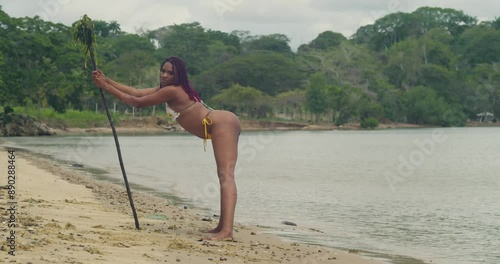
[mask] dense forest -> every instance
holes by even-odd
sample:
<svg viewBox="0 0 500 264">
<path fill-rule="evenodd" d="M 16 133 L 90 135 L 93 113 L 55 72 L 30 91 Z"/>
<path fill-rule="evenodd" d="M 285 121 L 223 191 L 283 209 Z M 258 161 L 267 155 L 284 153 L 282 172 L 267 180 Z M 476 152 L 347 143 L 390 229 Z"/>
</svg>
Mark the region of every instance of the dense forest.
<svg viewBox="0 0 500 264">
<path fill-rule="evenodd" d="M 203 28 L 200 23 L 175 24 L 133 34 L 123 32 L 116 21 L 95 21 L 97 40 L 98 66 L 111 78 L 135 87 L 152 87 L 159 84 L 159 63 L 167 56 L 178 56 L 186 61 L 192 84 L 209 105 L 229 110 L 248 118 L 279 118 L 317 122 L 331 122 L 338 125 L 366 120 L 447 126 L 461 126 L 468 120 L 476 120 L 478 113 L 490 112 L 500 117 L 500 19 L 479 22 L 476 18 L 454 9 L 423 7 L 411 13 L 392 13 L 358 29 L 352 36 L 347 37 L 333 31 L 325 31 L 293 52 L 289 45 L 290 39 L 285 34 L 252 35 L 247 31 L 224 32 Z M 90 70 L 80 49 L 71 40 L 72 26 L 43 21 L 38 17 L 12 18 L 0 8 L 0 106 L 29 106 L 43 108 L 50 107 L 59 113 L 69 109 L 93 110 L 100 100 L 97 88 L 90 81 Z M 131 111 L 128 106 L 118 103 L 118 111 Z M 140 110 L 145 114 L 154 114 L 153 107 Z"/>
</svg>

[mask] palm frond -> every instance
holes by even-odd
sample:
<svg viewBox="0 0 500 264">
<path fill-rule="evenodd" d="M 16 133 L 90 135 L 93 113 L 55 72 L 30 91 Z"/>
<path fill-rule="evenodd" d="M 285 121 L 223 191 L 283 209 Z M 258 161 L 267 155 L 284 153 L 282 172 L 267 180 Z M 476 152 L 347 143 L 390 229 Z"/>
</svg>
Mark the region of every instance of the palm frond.
<svg viewBox="0 0 500 264">
<path fill-rule="evenodd" d="M 93 57 L 97 65 L 96 52 L 96 39 L 93 21 L 86 15 L 85 15 L 74 24 L 73 33 L 73 41 L 75 45 L 79 44 L 81 45 L 85 55 L 85 67 L 87 64 L 87 57 L 89 56 Z"/>
</svg>

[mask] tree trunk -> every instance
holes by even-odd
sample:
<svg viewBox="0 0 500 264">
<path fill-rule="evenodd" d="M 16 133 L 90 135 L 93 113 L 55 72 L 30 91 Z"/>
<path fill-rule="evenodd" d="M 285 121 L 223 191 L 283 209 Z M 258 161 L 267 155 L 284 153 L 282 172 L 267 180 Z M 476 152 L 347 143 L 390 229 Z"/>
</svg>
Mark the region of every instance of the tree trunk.
<svg viewBox="0 0 500 264">
<path fill-rule="evenodd" d="M 428 64 L 426 52 L 426 47 L 427 46 L 423 45 L 423 51 L 424 59 L 426 66 Z"/>
<path fill-rule="evenodd" d="M 37 98 L 38 96 L 37 101 L 37 118 L 40 119 L 41 113 L 41 92 L 39 92 Z"/>
</svg>

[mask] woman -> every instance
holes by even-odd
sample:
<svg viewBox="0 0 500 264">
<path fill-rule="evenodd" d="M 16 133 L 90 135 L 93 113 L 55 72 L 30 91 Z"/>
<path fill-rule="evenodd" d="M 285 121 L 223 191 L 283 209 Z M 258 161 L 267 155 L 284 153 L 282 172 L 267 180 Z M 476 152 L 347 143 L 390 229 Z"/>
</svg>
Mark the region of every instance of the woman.
<svg viewBox="0 0 500 264">
<path fill-rule="evenodd" d="M 235 209 L 237 197 L 237 190 L 234 178 L 234 172 L 237 159 L 238 141 L 241 129 L 239 120 L 235 114 L 227 111 L 215 111 L 205 106 L 198 94 L 189 84 L 185 63 L 177 57 L 168 57 L 162 64 L 160 70 L 160 85 L 154 88 L 138 89 L 121 84 L 108 78 L 100 71 L 94 71 L 92 75 L 94 83 L 100 88 L 105 90 L 126 104 L 136 107 L 143 107 L 167 103 L 167 110 L 180 126 L 192 134 L 204 140 L 205 148 L 207 139 L 211 139 L 215 158 L 220 186 L 220 193 L 221 197 L 220 204 L 221 215 L 217 227 L 208 231 L 211 235 L 205 239 L 216 240 L 232 238 Z"/>
</svg>

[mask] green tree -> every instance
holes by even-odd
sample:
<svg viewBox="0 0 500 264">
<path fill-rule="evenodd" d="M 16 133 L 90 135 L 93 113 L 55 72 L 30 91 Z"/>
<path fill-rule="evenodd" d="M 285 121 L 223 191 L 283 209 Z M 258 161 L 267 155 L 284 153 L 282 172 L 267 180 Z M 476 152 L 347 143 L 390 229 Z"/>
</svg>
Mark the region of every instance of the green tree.
<svg viewBox="0 0 500 264">
<path fill-rule="evenodd" d="M 192 23 L 186 23 L 178 25 L 174 25 L 168 26 L 165 30 L 160 29 L 156 31 L 160 47 L 157 51 L 158 57 L 163 58 L 171 56 L 177 56 L 183 59 L 188 66 L 188 70 L 190 74 L 198 74 L 206 68 L 206 54 L 208 53 L 209 39 L 209 35 L 206 33 L 204 28 L 197 21 Z"/>
<path fill-rule="evenodd" d="M 3 92 L 5 88 L 3 86 L 3 74 L 4 73 L 0 72 L 0 98 L 2 98 L 3 99 L 5 95 L 2 94 L 2 92 Z M 4 60 L 2 52 L 0 50 L 0 67 L 2 67 L 4 63 Z M 4 101 L 3 103 L 1 99 L 0 100 L 0 105 L 4 103 L 5 103 Z"/>
<path fill-rule="evenodd" d="M 453 9 L 422 7 L 411 13 L 393 13 L 379 19 L 372 24 L 362 27 L 348 40 L 340 34 L 330 31 L 321 32 L 314 40 L 301 46 L 295 55 L 290 49 L 288 37 L 280 33 L 255 37 L 247 31 L 222 32 L 203 28 L 198 22 L 163 27 L 137 35 L 122 32 L 117 22 L 97 21 L 99 52 L 99 66 L 111 77 L 128 84 L 140 87 L 150 87 L 158 84 L 158 63 L 168 56 L 179 56 L 186 61 L 193 85 L 205 99 L 212 100 L 236 85 L 263 93 L 257 103 L 224 106 L 248 116 L 262 117 L 277 113 L 281 117 L 303 119 L 305 112 L 323 104 L 306 105 L 307 101 L 326 101 L 326 106 L 314 110 L 315 120 L 330 120 L 338 125 L 352 121 L 360 121 L 375 117 L 382 122 L 389 121 L 401 122 L 410 121 L 428 124 L 455 125 L 463 123 L 464 117 L 474 118 L 477 113 L 487 111 L 500 116 L 498 64 L 500 51 L 499 18 L 478 24 L 475 18 Z M 51 107 L 61 112 L 68 108 L 88 109 L 100 100 L 98 91 L 90 80 L 90 69 L 85 68 L 84 59 L 71 41 L 71 28 L 62 24 L 44 21 L 37 17 L 12 18 L 0 9 L 0 105 L 37 105 L 41 107 Z M 316 79 L 316 73 L 324 77 L 323 84 Z M 252 94 L 240 93 L 253 99 Z M 311 86 L 313 81 L 321 85 Z M 127 107 L 119 104 L 118 109 Z"/>
<path fill-rule="evenodd" d="M 209 40 L 213 43 L 218 41 L 222 42 L 225 46 L 232 47 L 235 49 L 238 55 L 241 51 L 241 42 L 239 37 L 234 33 L 228 33 L 220 31 L 208 29 L 206 32 L 207 32 Z"/>
<path fill-rule="evenodd" d="M 348 86 L 343 86 L 331 85 L 327 87 L 327 92 L 328 108 L 333 111 L 333 121 L 335 125 L 339 126 L 349 122 L 350 120 L 354 120 L 356 116 L 357 109 L 356 108 L 360 106 L 359 101 L 360 97 L 360 91 Z"/>
<path fill-rule="evenodd" d="M 306 94 L 304 90 L 295 89 L 290 91 L 289 91 L 278 94 L 275 96 L 273 105 L 276 109 L 276 112 L 284 114 L 285 118 L 296 119 L 303 119 L 303 110 L 306 100 Z"/>
<path fill-rule="evenodd" d="M 500 17 L 496 17 L 498 18 L 495 18 L 495 20 L 493 20 L 491 24 L 494 29 L 499 30 L 500 30 Z"/>
<path fill-rule="evenodd" d="M 390 90 L 381 94 L 379 100 L 378 100 L 383 110 L 383 114 L 384 118 L 394 122 L 405 122 L 405 118 L 406 118 L 405 114 L 406 110 L 402 100 L 402 90 Z"/>
<path fill-rule="evenodd" d="M 418 20 L 420 27 L 420 31 L 425 33 L 432 29 L 437 28 L 446 29 L 449 33 L 451 35 L 456 37 L 460 35 L 467 29 L 476 25 L 478 21 L 477 19 L 471 16 L 466 14 L 462 11 L 457 10 L 449 8 L 429 7 L 421 7 L 412 13 Z"/>
<path fill-rule="evenodd" d="M 398 12 L 389 14 L 375 21 L 374 25 L 369 25 L 359 28 L 352 38 L 356 43 L 369 45 L 373 50 L 380 50 L 388 48 L 393 45 L 410 37 L 417 38 L 433 29 L 437 28 L 446 29 L 449 34 L 454 37 L 458 37 L 467 29 L 477 24 L 477 19 L 465 14 L 461 11 L 447 8 L 422 7 L 411 13 Z"/>
<path fill-rule="evenodd" d="M 63 112 L 70 104 L 74 107 L 80 107 L 79 94 L 82 90 L 84 82 L 90 83 L 87 73 L 82 72 L 77 78 L 72 74 L 83 67 L 83 59 L 76 55 L 80 52 L 71 42 L 71 29 L 61 24 L 56 24 L 42 20 L 38 17 L 9 18 L 6 14 L 0 13 L 1 32 L 0 51 L 4 56 L 4 65 L 0 65 L 0 69 L 3 73 L 5 85 L 0 91 L 2 95 L 0 100 L 11 103 L 14 105 L 35 104 L 39 107 L 51 106 L 58 111 Z"/>
<path fill-rule="evenodd" d="M 406 92 L 403 96 L 403 101 L 407 110 L 406 114 L 408 123 L 447 126 L 462 125 L 465 121 L 465 115 L 450 105 L 446 103 L 442 97 L 439 97 L 435 91 L 428 87 L 418 86 Z"/>
<path fill-rule="evenodd" d="M 391 83 L 398 87 L 408 89 L 414 86 L 419 77 L 419 71 L 423 62 L 423 56 L 421 47 L 416 39 L 412 38 L 396 44 L 389 49 L 388 54 L 388 62 L 384 69 L 385 74 L 388 76 Z"/>
<path fill-rule="evenodd" d="M 436 28 L 429 31 L 421 37 L 418 41 L 422 51 L 423 59 L 424 64 L 433 64 L 442 66 L 446 68 L 453 68 L 456 63 L 456 59 L 451 49 L 451 46 L 453 42 L 451 35 L 441 28 Z"/>
<path fill-rule="evenodd" d="M 113 78 L 132 86 L 142 86 L 144 77 L 144 73 L 143 70 L 152 66 L 160 64 L 154 61 L 152 54 L 146 51 L 138 50 L 131 50 L 130 52 L 122 54 L 116 59 L 106 65 L 105 69 L 109 70 L 109 75 Z M 159 77 L 159 65 L 157 71 Z"/>
<path fill-rule="evenodd" d="M 147 52 L 149 57 L 152 56 L 156 49 L 152 42 L 147 39 L 136 34 L 124 34 L 124 35 L 117 37 L 109 39 L 102 39 L 103 43 L 101 49 L 106 49 L 99 52 L 108 52 L 112 54 L 112 59 L 115 59 L 126 53 L 137 50 Z"/>
<path fill-rule="evenodd" d="M 448 46 L 433 39 L 440 39 L 439 32 L 435 31 L 431 31 L 419 39 L 413 38 L 409 38 L 394 45 L 387 51 L 387 63 L 384 69 L 385 74 L 388 76 L 392 84 L 402 88 L 408 89 L 414 86 L 421 85 L 439 89 L 444 96 L 449 96 L 449 93 L 444 92 L 450 84 L 451 73 L 448 69 L 454 66 L 455 58 Z M 441 77 L 436 75 L 441 74 Z M 431 72 L 434 70 L 438 72 Z"/>
<path fill-rule="evenodd" d="M 230 46 L 226 45 L 221 41 L 214 41 L 209 45 L 208 50 L 208 55 L 207 62 L 211 65 L 217 65 L 225 62 L 233 58 L 238 55 L 238 51 L 234 46 Z"/>
<path fill-rule="evenodd" d="M 438 125 L 440 116 L 444 111 L 445 102 L 444 102 L 443 98 L 437 96 L 437 95 L 433 89 L 426 87 L 416 87 L 406 92 L 403 96 L 403 101 L 407 109 L 407 117 L 409 123 L 420 124 L 427 124 Z"/>
<path fill-rule="evenodd" d="M 369 118 L 375 118 L 376 120 L 380 120 L 385 117 L 384 116 L 384 110 L 382 106 L 380 104 L 373 102 L 369 101 L 365 103 L 360 105 L 360 120 L 362 121 Z"/>
<path fill-rule="evenodd" d="M 107 37 L 109 35 L 110 31 L 108 24 L 106 21 L 98 20 L 94 20 L 95 34 L 103 37 Z"/>
<path fill-rule="evenodd" d="M 289 45 L 290 39 L 286 35 L 282 34 L 273 34 L 269 35 L 261 36 L 253 38 L 248 41 L 243 43 L 243 45 L 245 48 L 246 52 L 255 51 L 269 51 L 281 53 L 286 54 L 290 54 L 292 53 L 291 49 Z"/>
<path fill-rule="evenodd" d="M 6 86 L 9 87 L 12 93 L 9 97 L 14 101 L 19 104 L 23 102 L 25 97 L 34 102 L 39 101 L 44 94 L 40 94 L 47 82 L 47 79 L 51 77 L 53 58 L 56 53 L 56 48 L 51 41 L 50 34 L 42 30 L 48 29 L 43 25 L 45 22 L 37 18 L 23 18 L 21 19 L 14 19 L 13 24 L 18 25 L 6 32 L 9 39 L 7 42 L 9 47 L 8 52 L 4 53 L 5 61 L 4 67 L 8 67 L 8 69 L 4 69 Z"/>
<path fill-rule="evenodd" d="M 193 78 L 194 85 L 203 97 L 210 98 L 224 89 L 228 88 L 234 84 L 238 84 L 245 86 L 253 87 L 267 94 L 272 96 L 301 86 L 301 82 L 303 79 L 303 75 L 298 69 L 298 65 L 290 58 L 280 53 L 263 51 L 264 52 L 255 52 L 234 57 L 201 73 Z"/>
<path fill-rule="evenodd" d="M 327 82 L 333 84 L 355 87 L 372 96 L 377 93 L 388 88 L 388 79 L 380 70 L 383 66 L 374 53 L 364 46 L 354 45 L 348 42 L 342 42 L 338 47 L 334 47 L 327 50 L 310 49 L 299 53 L 298 62 L 302 71 L 308 74 L 312 74 L 316 72 L 322 72 L 327 78 Z"/>
<path fill-rule="evenodd" d="M 227 61 L 232 58 L 240 54 L 242 49 L 239 37 L 234 34 L 225 33 L 225 32 L 211 30 L 207 30 L 207 32 L 210 43 L 208 46 L 208 54 L 206 64 L 204 70 Z"/>
<path fill-rule="evenodd" d="M 328 87 L 327 86 L 326 77 L 321 73 L 316 73 L 311 76 L 309 84 L 306 89 L 306 106 L 309 111 L 315 116 L 315 122 L 319 122 L 320 115 L 326 113 L 327 109 L 328 109 L 327 92 Z"/>
<path fill-rule="evenodd" d="M 465 95 L 462 101 L 466 107 L 467 113 L 471 119 L 475 119 L 477 113 L 488 112 L 493 112 L 497 118 L 500 114 L 497 110 L 500 103 L 500 71 L 497 65 L 487 64 L 479 64 L 470 71 L 467 80 L 470 88 Z"/>
<path fill-rule="evenodd" d="M 117 21 L 116 20 L 112 20 L 108 25 L 110 33 L 112 34 L 116 34 L 121 33 L 121 27 Z"/>
<path fill-rule="evenodd" d="M 379 126 L 379 122 L 376 118 L 370 117 L 369 118 L 363 119 L 360 124 L 361 128 L 366 129 L 373 129 Z"/>
<path fill-rule="evenodd" d="M 459 40 L 459 55 L 463 60 L 463 64 L 467 65 L 471 65 L 485 63 L 495 63 L 500 61 L 500 30 L 496 30 L 492 28 L 478 26 L 466 30 L 461 36 Z"/>
<path fill-rule="evenodd" d="M 216 105 L 224 109 L 227 109 L 235 113 L 243 113 L 250 118 L 263 118 L 267 117 L 268 112 L 270 109 L 270 97 L 262 92 L 252 87 L 246 87 L 236 84 L 223 91 L 217 95 L 213 97 L 211 101 Z"/>
<path fill-rule="evenodd" d="M 411 14 L 400 12 L 389 14 L 375 21 L 373 25 L 364 26 L 357 30 L 357 31 L 352 37 L 355 43 L 364 44 L 368 44 L 372 49 L 377 50 L 388 48 L 394 44 L 416 34 L 417 27 L 414 26 L 419 23 Z"/>
<path fill-rule="evenodd" d="M 301 45 L 298 50 L 299 52 L 303 52 L 308 50 L 309 49 L 315 49 L 326 50 L 333 47 L 338 47 L 342 42 L 347 40 L 348 39 L 344 36 L 342 34 L 330 31 L 327 31 L 320 33 L 317 37 L 308 44 Z"/>
<path fill-rule="evenodd" d="M 105 38 L 109 36 L 114 35 L 122 34 L 121 27 L 117 21 L 113 20 L 108 23 L 108 22 L 100 20 L 94 20 L 95 34 Z"/>
<path fill-rule="evenodd" d="M 448 102 L 453 103 L 457 101 L 457 96 L 454 90 L 455 86 L 454 78 L 454 74 L 442 66 L 434 65 L 428 64 L 430 65 L 423 65 L 420 70 L 421 72 L 418 79 L 416 83 L 417 85 L 429 87 L 436 91 L 437 95 L 444 98 Z"/>
</svg>

